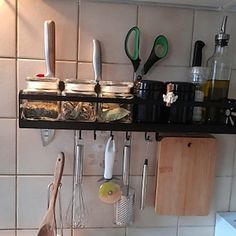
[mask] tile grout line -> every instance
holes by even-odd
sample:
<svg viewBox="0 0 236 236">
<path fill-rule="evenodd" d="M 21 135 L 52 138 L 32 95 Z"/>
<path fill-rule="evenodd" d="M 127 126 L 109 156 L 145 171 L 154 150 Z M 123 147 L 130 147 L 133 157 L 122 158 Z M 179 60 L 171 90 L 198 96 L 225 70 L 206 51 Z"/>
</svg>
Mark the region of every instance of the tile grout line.
<svg viewBox="0 0 236 236">
<path fill-rule="evenodd" d="M 18 96 L 17 98 L 18 90 L 18 61 L 17 57 L 18 51 L 18 9 L 19 5 L 18 4 L 18 0 L 15 0 L 16 5 L 15 16 L 15 23 L 16 21 L 15 30 L 16 37 L 15 40 L 15 78 L 16 88 L 15 86 L 16 92 L 16 108 L 15 129 L 15 236 L 19 235 L 18 234 L 17 230 L 18 220 L 17 218 L 18 214 L 18 204 L 17 199 L 18 195 L 17 191 L 18 187 L 18 181 L 17 172 L 18 166 L 17 159 L 18 154 L 17 149 L 18 144 L 17 135 L 18 132 L 17 127 L 18 122 L 17 118 L 18 106 L 17 108 L 18 100 Z"/>
<path fill-rule="evenodd" d="M 3 59 L 16 59 L 17 61 L 21 60 L 34 61 L 38 61 L 43 62 L 44 60 L 45 59 L 37 58 L 33 58 L 15 57 L 1 57 L 0 55 L 0 60 Z M 55 61 L 57 62 L 55 63 L 77 63 L 90 64 L 93 62 L 91 61 L 85 61 L 73 60 L 69 60 L 63 59 L 65 60 L 60 59 Z M 166 64 L 157 67 L 175 68 L 189 68 L 189 66 L 187 65 L 164 65 Z M 103 62 L 104 65 L 116 65 L 131 66 L 130 63 L 114 62 Z M 236 68 L 231 69 L 235 71 L 236 71 Z M 155 65 L 154 66 L 155 68 Z"/>
<path fill-rule="evenodd" d="M 80 33 L 79 35 L 80 31 L 80 1 L 76 2 L 78 3 L 77 10 L 77 25 L 76 40 L 76 73 L 75 78 L 78 78 L 78 71 L 79 55 L 79 49 Z"/>
<path fill-rule="evenodd" d="M 193 10 L 193 15 L 192 30 L 191 41 L 190 52 L 189 63 L 189 67 L 193 66 L 192 65 L 191 62 L 192 56 L 193 58 L 193 53 L 192 53 L 194 48 L 194 44 L 193 43 L 195 28 L 196 14 L 196 10 Z"/>
<path fill-rule="evenodd" d="M 78 12 L 77 27 L 77 51 L 76 66 L 76 79 L 78 79 L 79 75 L 79 71 L 78 67 L 79 63 L 86 63 L 85 61 L 81 62 L 83 61 L 79 61 L 80 49 L 80 45 L 81 33 L 80 22 L 81 6 L 81 0 L 78 0 Z M 89 63 L 93 63 L 91 62 L 86 62 Z"/>
</svg>

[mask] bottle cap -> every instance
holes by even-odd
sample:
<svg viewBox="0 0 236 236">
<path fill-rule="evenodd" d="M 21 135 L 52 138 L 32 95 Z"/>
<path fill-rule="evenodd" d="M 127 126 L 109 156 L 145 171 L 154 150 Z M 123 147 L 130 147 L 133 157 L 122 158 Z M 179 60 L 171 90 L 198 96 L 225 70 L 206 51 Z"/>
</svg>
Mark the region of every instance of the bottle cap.
<svg viewBox="0 0 236 236">
<path fill-rule="evenodd" d="M 228 44 L 228 43 L 230 36 L 229 34 L 226 34 L 226 27 L 227 21 L 227 17 L 226 15 L 223 19 L 221 27 L 221 29 L 220 34 L 219 32 L 216 36 L 215 34 L 215 39 L 216 45 L 227 46 Z"/>
</svg>

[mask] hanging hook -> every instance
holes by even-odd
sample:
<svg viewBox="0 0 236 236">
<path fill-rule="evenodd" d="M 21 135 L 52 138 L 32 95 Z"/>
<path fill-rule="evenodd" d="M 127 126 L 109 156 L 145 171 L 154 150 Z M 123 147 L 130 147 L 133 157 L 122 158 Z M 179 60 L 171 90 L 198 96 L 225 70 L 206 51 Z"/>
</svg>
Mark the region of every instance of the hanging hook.
<svg viewBox="0 0 236 236">
<path fill-rule="evenodd" d="M 158 132 L 156 132 L 155 135 L 155 139 L 156 141 L 160 141 L 160 136 Z"/>
<path fill-rule="evenodd" d="M 148 132 L 145 132 L 145 140 L 148 141 L 150 140 L 150 135 L 149 137 Z"/>
<path fill-rule="evenodd" d="M 112 138 L 113 141 L 114 136 L 111 130 L 110 132 L 110 135 Z"/>
<path fill-rule="evenodd" d="M 94 140 L 96 140 L 96 130 L 94 130 Z"/>
<path fill-rule="evenodd" d="M 129 141 L 130 140 L 131 134 L 129 134 L 129 131 L 126 131 L 126 140 Z"/>
</svg>

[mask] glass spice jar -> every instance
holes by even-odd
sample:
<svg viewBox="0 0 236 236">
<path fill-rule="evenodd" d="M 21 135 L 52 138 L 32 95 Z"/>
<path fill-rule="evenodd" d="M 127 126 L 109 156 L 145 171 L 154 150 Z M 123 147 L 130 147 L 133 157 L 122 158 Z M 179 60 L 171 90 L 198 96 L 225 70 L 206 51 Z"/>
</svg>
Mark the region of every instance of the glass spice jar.
<svg viewBox="0 0 236 236">
<path fill-rule="evenodd" d="M 98 109 L 98 121 L 101 122 L 106 122 L 131 123 L 133 114 L 132 113 L 133 105 L 128 103 L 100 103 Z M 129 99 L 133 99 L 133 95 L 131 93 L 131 88 L 133 88 L 133 83 L 129 82 L 121 82 L 105 81 L 101 81 L 100 86 L 101 86 L 100 97 L 109 98 Z"/>
<path fill-rule="evenodd" d="M 63 101 L 62 104 L 61 109 L 62 117 L 60 117 L 64 120 L 75 120 L 81 122 L 94 122 L 96 119 L 96 111 L 97 107 L 95 102 L 72 101 Z M 81 81 L 73 79 L 67 79 L 65 82 L 65 90 L 63 91 L 63 95 L 67 96 L 86 97 L 96 97 L 97 95 L 95 91 L 95 87 L 96 83 L 95 81 Z"/>
<path fill-rule="evenodd" d="M 60 111 L 60 103 L 59 101 L 39 100 L 23 99 L 20 104 L 21 112 L 22 119 L 33 120 L 57 120 L 59 119 Z M 60 94 L 60 90 L 58 88 L 59 84 L 59 80 L 58 78 L 42 77 L 27 77 L 26 82 L 26 89 L 23 90 L 23 93 L 27 94 L 38 95 L 58 95 Z"/>
</svg>

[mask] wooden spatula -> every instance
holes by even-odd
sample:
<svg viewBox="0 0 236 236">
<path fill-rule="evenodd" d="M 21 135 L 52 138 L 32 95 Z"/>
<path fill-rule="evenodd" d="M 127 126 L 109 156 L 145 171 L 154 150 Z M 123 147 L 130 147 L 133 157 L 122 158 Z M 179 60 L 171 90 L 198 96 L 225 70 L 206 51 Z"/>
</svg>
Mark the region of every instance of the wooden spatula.
<svg viewBox="0 0 236 236">
<path fill-rule="evenodd" d="M 57 235 L 56 230 L 55 209 L 56 201 L 58 192 L 58 188 L 60 184 L 62 176 L 64 165 L 65 160 L 64 153 L 62 153 L 62 152 L 58 154 L 58 157 L 56 163 L 54 174 L 54 180 L 48 209 L 44 217 L 38 232 L 37 236 L 55 236 Z"/>
</svg>

